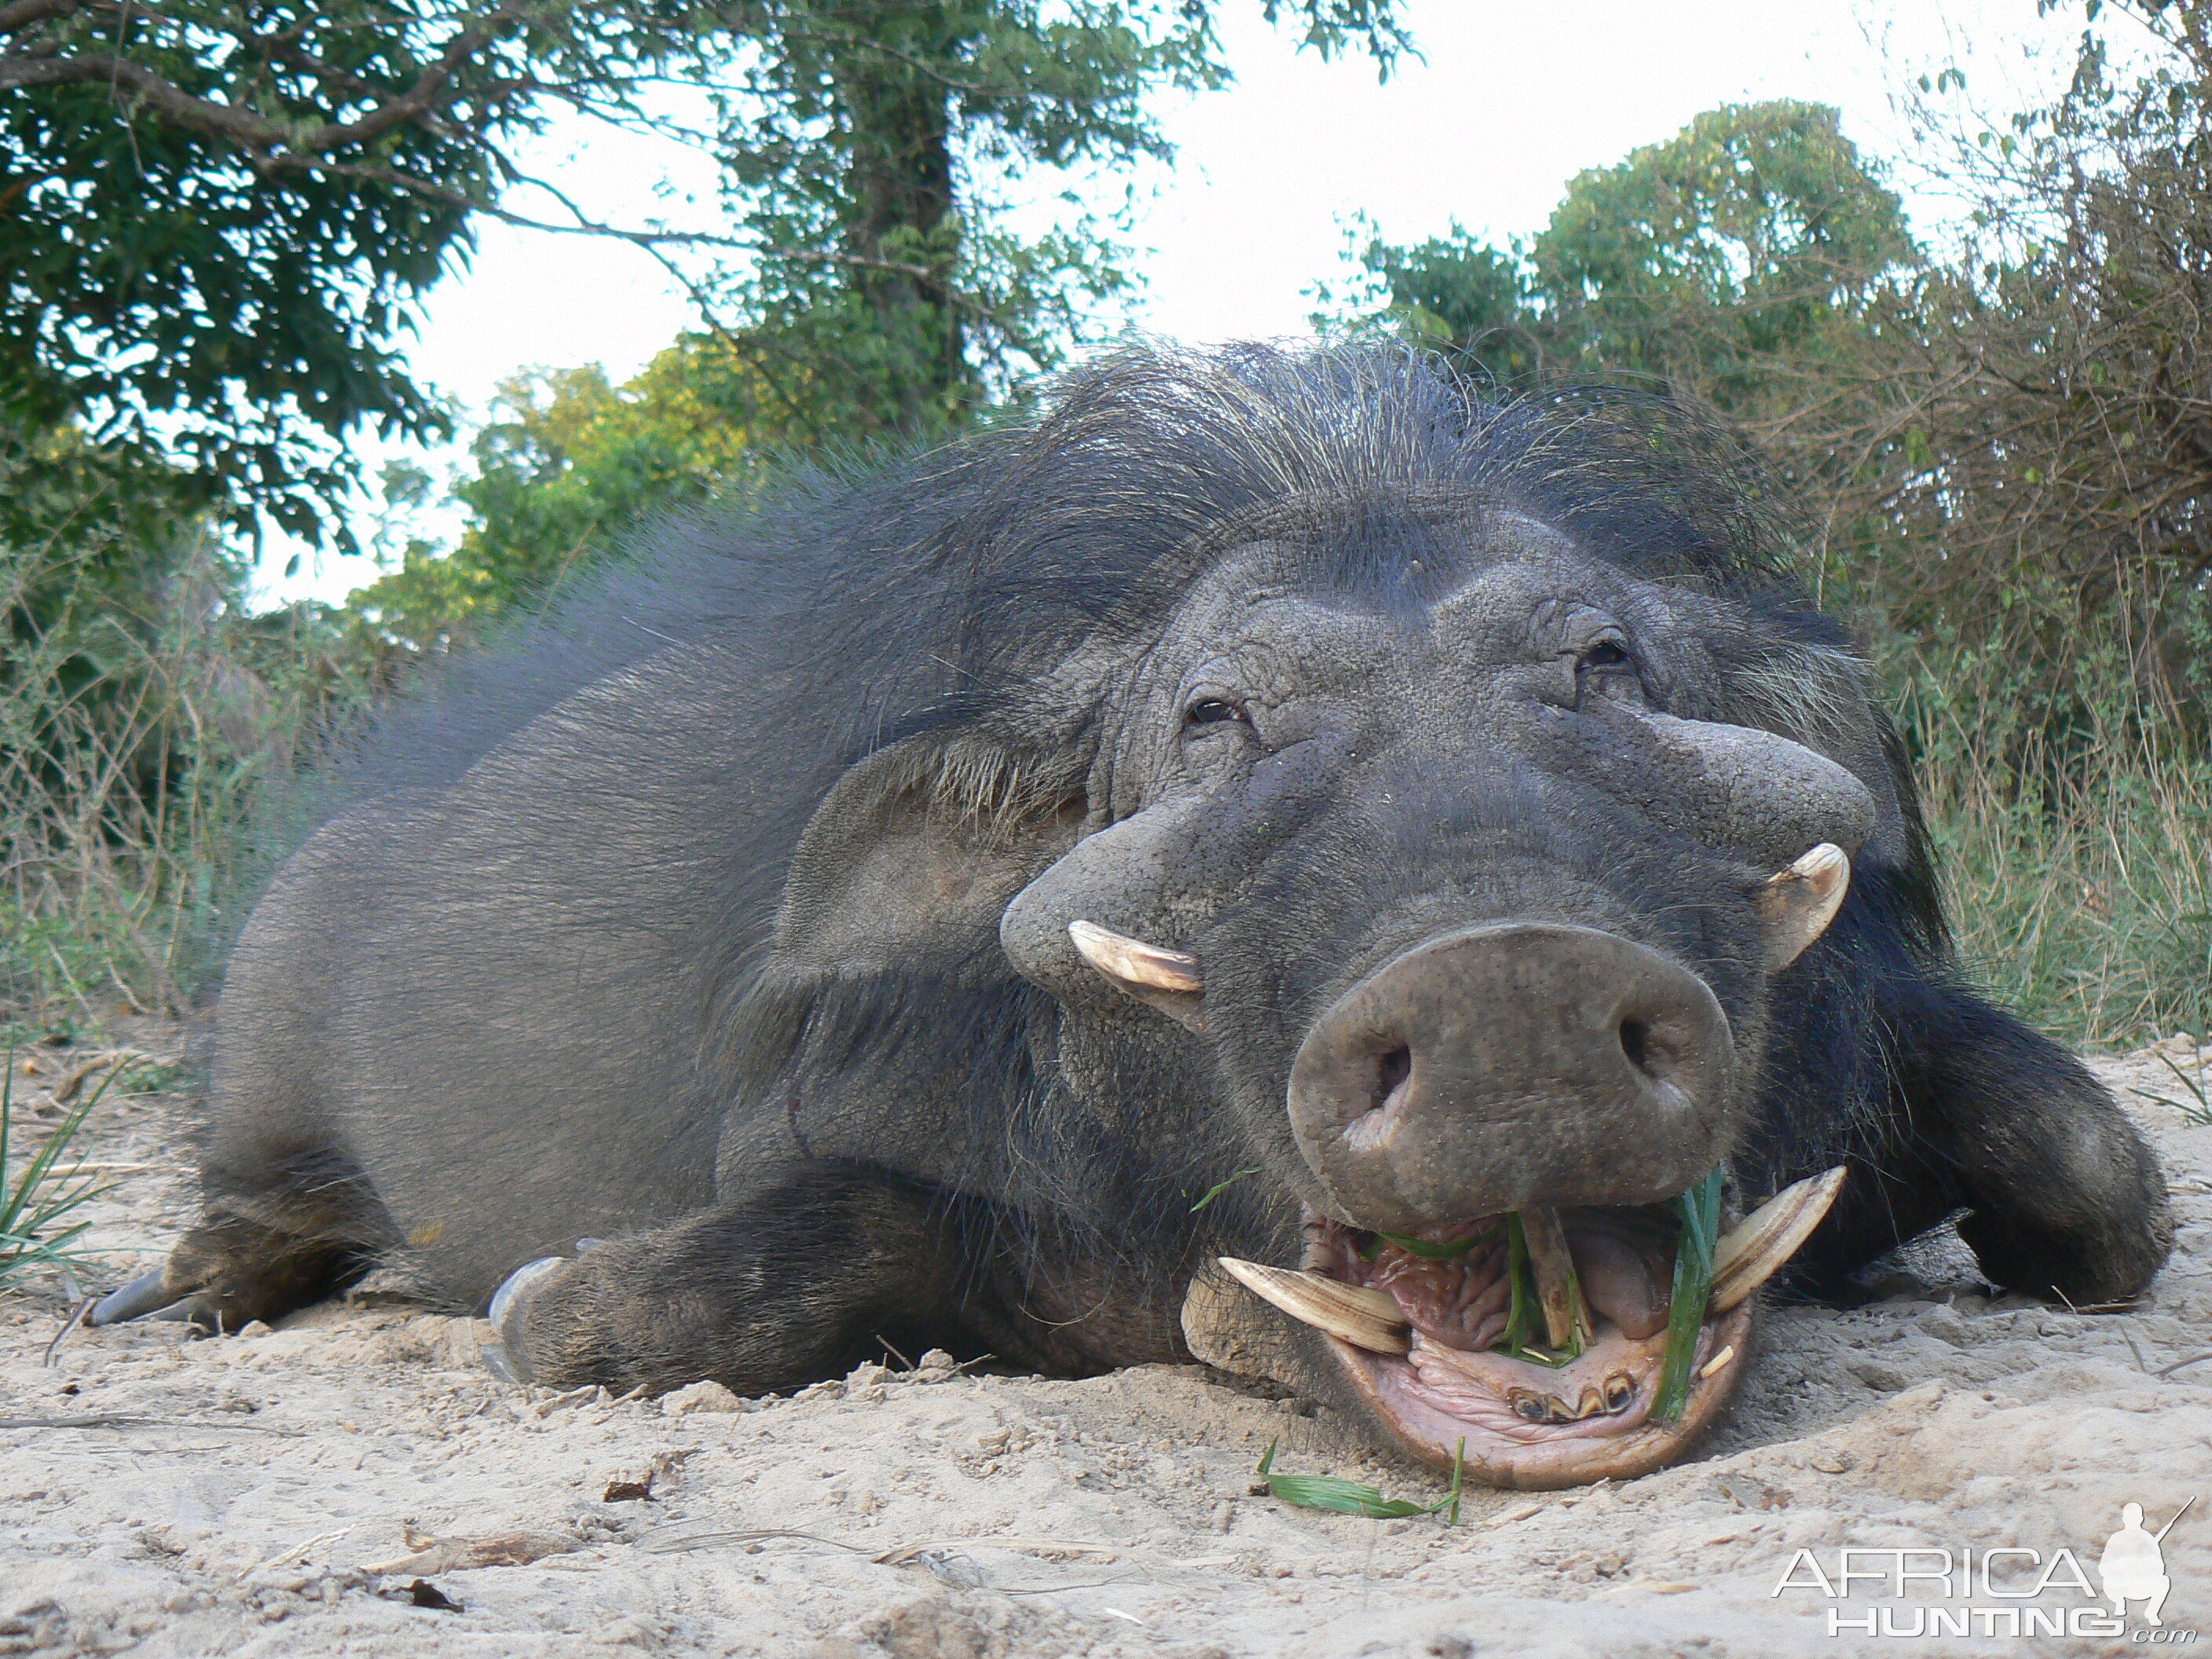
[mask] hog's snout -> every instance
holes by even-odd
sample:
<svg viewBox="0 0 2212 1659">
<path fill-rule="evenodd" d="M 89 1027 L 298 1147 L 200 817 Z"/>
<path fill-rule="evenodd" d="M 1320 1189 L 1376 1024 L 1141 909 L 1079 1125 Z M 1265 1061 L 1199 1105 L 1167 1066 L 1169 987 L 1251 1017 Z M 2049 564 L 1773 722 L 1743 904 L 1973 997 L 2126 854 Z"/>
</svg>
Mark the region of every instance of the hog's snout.
<svg viewBox="0 0 2212 1659">
<path fill-rule="evenodd" d="M 1608 933 L 1559 923 L 1481 925 L 1431 939 L 1392 959 L 1343 994 L 1307 1033 L 1291 1071 L 1288 1107 L 1301 1151 L 1352 1225 L 1399 1232 L 1538 1205 L 1631 1205 L 1667 1199 L 1709 1172 L 1725 1153 L 1735 1091 L 1733 1038 L 1723 1012 L 1701 978 L 1648 948 Z"/>
</svg>

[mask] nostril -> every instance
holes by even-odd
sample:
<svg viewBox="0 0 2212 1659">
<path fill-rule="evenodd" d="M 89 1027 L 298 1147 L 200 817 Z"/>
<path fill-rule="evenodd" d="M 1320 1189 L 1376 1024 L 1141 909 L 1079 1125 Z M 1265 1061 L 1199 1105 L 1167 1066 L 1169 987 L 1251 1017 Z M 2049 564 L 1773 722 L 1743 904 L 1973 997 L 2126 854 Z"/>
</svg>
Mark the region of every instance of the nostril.
<svg viewBox="0 0 2212 1659">
<path fill-rule="evenodd" d="M 1374 1054 L 1364 1109 L 1345 1127 L 1346 1144 L 1362 1150 L 1372 1149 L 1383 1142 L 1402 1115 L 1400 1110 L 1413 1065 L 1410 1048 L 1402 1046 L 1387 1052 Z"/>
<path fill-rule="evenodd" d="M 1619 1038 L 1622 1052 L 1632 1066 L 1656 1082 L 1667 1082 L 1680 1070 L 1683 1057 L 1676 1043 L 1669 1040 L 1669 1034 L 1656 1030 L 1650 1023 L 1631 1018 L 1620 1022 Z"/>
<path fill-rule="evenodd" d="M 1409 1048 L 1401 1047 L 1381 1056 L 1378 1064 L 1378 1074 L 1373 1103 L 1376 1108 L 1382 1108 L 1411 1074 L 1412 1058 Z"/>
<path fill-rule="evenodd" d="M 1677 1057 L 1669 1046 L 1656 1037 L 1652 1027 L 1645 1022 L 1632 1018 L 1624 1020 L 1619 1029 L 1621 1049 L 1632 1066 L 1656 1081 L 1665 1081 L 1676 1069 Z"/>
</svg>

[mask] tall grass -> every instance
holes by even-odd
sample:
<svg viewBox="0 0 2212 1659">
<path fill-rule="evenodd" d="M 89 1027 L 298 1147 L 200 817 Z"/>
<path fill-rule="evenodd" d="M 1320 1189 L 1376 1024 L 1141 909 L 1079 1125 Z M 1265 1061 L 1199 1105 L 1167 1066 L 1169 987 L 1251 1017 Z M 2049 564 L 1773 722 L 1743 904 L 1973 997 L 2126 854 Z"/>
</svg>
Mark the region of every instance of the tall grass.
<svg viewBox="0 0 2212 1659">
<path fill-rule="evenodd" d="M 1916 653 L 1901 667 L 1903 726 L 1916 763 L 1964 964 L 2002 1000 L 2051 1034 L 2080 1046 L 2118 1048 L 2180 1031 L 2212 1036 L 2212 757 L 2191 752 L 2171 725 L 2146 718 L 2118 677 L 2074 688 L 2075 716 L 2057 729 L 2023 721 L 1996 665 L 1967 653 Z"/>
<path fill-rule="evenodd" d="M 193 538 L 156 562 L 158 583 L 119 582 L 99 549 L 0 548 L 0 1018 L 95 1024 L 117 1013 L 179 1012 L 214 972 L 258 852 L 250 830 L 257 788 L 286 774 L 330 723 L 369 696 L 385 666 L 325 613 L 307 609 L 254 618 L 243 612 L 243 572 L 210 542 Z"/>
</svg>

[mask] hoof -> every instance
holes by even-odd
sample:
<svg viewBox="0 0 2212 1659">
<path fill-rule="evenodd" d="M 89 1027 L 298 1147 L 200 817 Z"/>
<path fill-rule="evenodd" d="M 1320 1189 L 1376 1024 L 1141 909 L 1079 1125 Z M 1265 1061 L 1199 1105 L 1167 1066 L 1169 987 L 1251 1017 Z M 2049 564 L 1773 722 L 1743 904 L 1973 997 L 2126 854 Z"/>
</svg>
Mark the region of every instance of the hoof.
<svg viewBox="0 0 2212 1659">
<path fill-rule="evenodd" d="M 99 1327 L 122 1323 L 151 1315 L 158 1316 L 183 1305 L 183 1299 L 171 1295 L 165 1287 L 165 1270 L 156 1269 L 138 1277 L 99 1300 L 86 1321 L 91 1326 Z M 191 1316 L 187 1312 L 170 1312 L 168 1316 L 181 1320 Z"/>
<path fill-rule="evenodd" d="M 529 1291 L 534 1285 L 566 1263 L 566 1257 L 548 1257 L 528 1262 L 508 1275 L 492 1297 L 486 1313 L 498 1340 L 483 1347 L 486 1365 L 500 1379 L 526 1386 L 535 1380 L 523 1340 Z"/>
<path fill-rule="evenodd" d="M 520 1374 L 510 1359 L 504 1344 L 495 1341 L 483 1346 L 481 1352 L 486 1368 L 499 1381 L 518 1386 L 528 1386 L 530 1379 L 526 1375 Z"/>
</svg>

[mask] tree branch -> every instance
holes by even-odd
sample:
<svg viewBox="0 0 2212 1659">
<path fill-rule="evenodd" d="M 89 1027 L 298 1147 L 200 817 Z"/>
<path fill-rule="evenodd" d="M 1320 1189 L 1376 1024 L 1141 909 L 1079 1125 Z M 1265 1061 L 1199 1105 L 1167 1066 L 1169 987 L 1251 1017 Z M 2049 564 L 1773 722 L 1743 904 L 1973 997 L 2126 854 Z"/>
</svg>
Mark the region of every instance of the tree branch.
<svg viewBox="0 0 2212 1659">
<path fill-rule="evenodd" d="M 15 0 L 15 3 L 0 6 L 0 33 L 12 33 L 20 32 L 31 25 L 52 17 L 69 15 L 76 9 L 76 0 Z"/>
<path fill-rule="evenodd" d="M 0 91 L 101 82 L 130 89 L 179 128 L 228 140 L 261 156 L 322 154 L 368 143 L 398 125 L 427 118 L 455 72 L 497 38 L 490 29 L 471 28 L 458 33 L 411 87 L 354 122 L 325 122 L 315 129 L 269 119 L 234 105 L 190 94 L 156 72 L 123 58 L 100 54 L 65 58 L 16 56 L 0 58 Z M 15 10 L 31 3 L 58 9 L 61 0 L 22 0 Z M 503 7 L 495 16 L 510 21 L 513 15 Z"/>
</svg>

